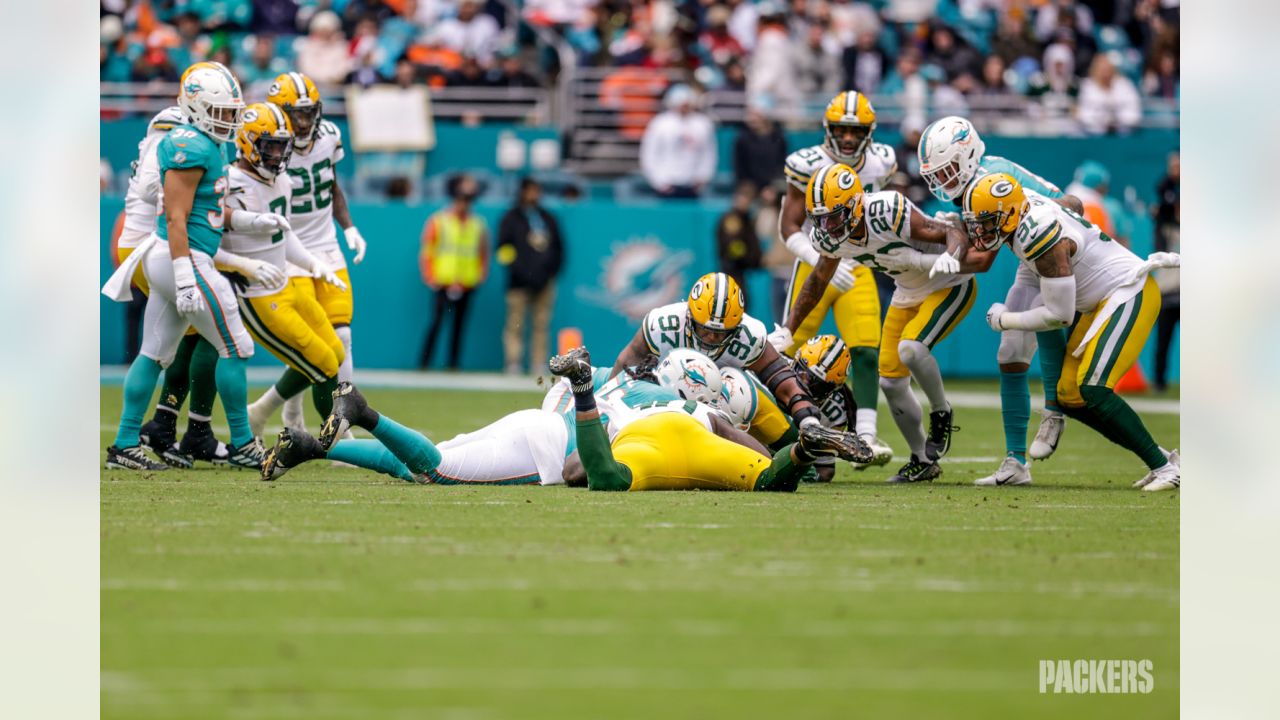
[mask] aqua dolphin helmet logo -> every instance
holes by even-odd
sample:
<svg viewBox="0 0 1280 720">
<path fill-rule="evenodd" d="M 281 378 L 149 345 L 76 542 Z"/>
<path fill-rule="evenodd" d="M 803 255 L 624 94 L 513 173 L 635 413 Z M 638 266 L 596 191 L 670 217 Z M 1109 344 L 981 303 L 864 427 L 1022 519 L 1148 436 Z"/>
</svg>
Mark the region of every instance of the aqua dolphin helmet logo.
<svg viewBox="0 0 1280 720">
<path fill-rule="evenodd" d="M 708 382 L 705 376 L 701 372 L 685 363 L 683 368 L 685 377 L 689 378 L 694 384 L 702 386 L 708 386 Z"/>
<path fill-rule="evenodd" d="M 198 82 L 194 80 L 189 80 L 184 86 L 184 92 L 189 95 L 192 95 L 202 90 L 202 85 Z"/>
<path fill-rule="evenodd" d="M 970 132 L 969 127 L 962 127 L 953 135 L 952 140 L 954 142 L 961 142 L 969 138 Z"/>
</svg>

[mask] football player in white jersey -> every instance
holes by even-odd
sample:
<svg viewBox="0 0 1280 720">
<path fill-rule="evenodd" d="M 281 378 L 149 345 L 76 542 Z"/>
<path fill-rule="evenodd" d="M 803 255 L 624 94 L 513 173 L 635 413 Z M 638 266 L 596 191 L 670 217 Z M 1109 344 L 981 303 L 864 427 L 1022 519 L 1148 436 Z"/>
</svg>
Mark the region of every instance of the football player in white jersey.
<svg viewBox="0 0 1280 720">
<path fill-rule="evenodd" d="M 689 348 L 704 353 L 720 366 L 744 368 L 752 370 L 779 402 L 779 406 L 801 426 L 821 422 L 821 411 L 808 394 L 791 364 L 768 342 L 764 324 L 745 314 L 743 292 L 734 279 L 723 273 L 707 273 L 695 282 L 686 301 L 660 306 L 647 313 L 634 337 L 618 356 L 612 371 L 614 375 L 629 367 L 640 366 L 648 354 L 662 358 L 676 348 Z M 862 439 L 860 456 L 870 458 L 871 452 Z"/>
<path fill-rule="evenodd" d="M 1041 303 L 1025 311 L 1013 311 L 997 302 L 986 315 L 992 330 L 1057 331 L 1067 336 L 1057 390 L 1058 401 L 1065 412 L 1141 458 L 1150 471 L 1134 485 L 1150 492 L 1180 487 L 1179 456 L 1160 448 L 1136 413 L 1112 388 L 1137 360 L 1159 312 L 1160 292 L 1149 273 L 1153 268 L 1176 266 L 1181 261 L 1175 253 L 1155 253 L 1145 262 L 1075 212 L 1024 188 L 1014 176 L 996 172 L 982 177 L 964 191 L 963 217 L 968 229 L 970 247 L 989 265 L 1001 244 L 1007 243 L 1023 265 L 1031 271 L 1039 283 Z M 1001 484 L 983 477 L 978 484 Z"/>
<path fill-rule="evenodd" d="M 291 268 L 290 273 L 295 292 L 313 296 L 324 309 L 344 347 L 344 357 L 339 368 L 339 381 L 353 381 L 352 335 L 350 326 L 353 315 L 353 290 L 345 259 L 339 246 L 334 221 L 341 226 L 347 247 L 354 253 L 353 262 L 358 265 L 365 255 L 366 243 L 353 223 L 335 168 L 345 155 L 340 132 L 336 124 L 323 119 L 321 96 L 312 80 L 298 71 L 280 74 L 269 89 L 267 100 L 283 109 L 290 119 L 295 136 L 294 149 L 289 161 L 288 174 L 293 186 L 290 214 L 292 227 L 305 248 L 335 270 L 349 290 L 339 293 L 334 286 L 319 282 L 304 268 Z M 301 395 L 296 395 L 285 403 L 282 420 L 287 427 L 301 428 L 303 423 Z M 282 378 L 286 385 L 296 385 L 297 378 Z M 264 408 L 269 416 L 275 408 Z"/>
<path fill-rule="evenodd" d="M 812 224 L 811 245 L 821 258 L 800 292 L 786 324 L 794 328 L 825 291 L 828 282 L 840 262 L 847 258 L 889 274 L 896 282 L 891 308 L 886 315 L 878 358 L 878 379 L 912 455 L 909 461 L 889 482 L 931 481 L 942 473 L 937 462 L 949 449 L 954 417 L 932 349 L 958 325 L 971 308 L 978 290 L 971 274 L 955 274 L 961 263 L 952 258 L 952 273 L 936 275 L 931 271 L 950 240 L 954 244 L 964 243 L 964 232 L 957 227 L 923 215 L 906 197 L 895 191 L 865 193 L 854 169 L 842 164 L 828 164 L 813 174 L 806 192 L 807 213 Z M 930 401 L 929 429 L 926 437 L 920 405 L 909 385 L 913 377 Z"/>
<path fill-rule="evenodd" d="M 244 283 L 236 288 L 242 317 L 252 337 L 295 372 L 302 381 L 291 387 L 282 385 L 292 374 L 269 389 L 267 395 L 281 399 L 302 393 L 310 384 L 318 411 L 326 417 L 332 406 L 332 394 L 337 385 L 337 371 L 345 350 L 319 303 L 311 295 L 296 293 L 286 274 L 288 266 L 308 268 L 314 277 L 340 291 L 345 287 L 330 266 L 304 248 L 292 229 L 269 231 L 227 230 L 222 243 L 236 254 L 269 264 L 278 273 L 268 282 Z M 256 103 L 246 108 L 242 128 L 236 133 L 237 160 L 228 170 L 227 206 L 239 211 L 287 216 L 292 186 L 284 171 L 292 149 L 293 137 L 288 118 L 279 107 L 269 103 Z M 250 424 L 255 437 L 261 437 L 266 418 L 261 412 L 266 403 L 259 402 L 249 407 Z"/>
<path fill-rule="evenodd" d="M 839 162 L 854 168 L 868 192 L 880 190 L 897 168 L 896 155 L 892 147 L 872 140 L 877 115 L 866 96 L 851 90 L 836 95 L 827 106 L 823 119 L 825 139 L 822 144 L 798 150 L 787 156 L 785 171 L 788 187 L 779 216 L 780 237 L 796 258 L 783 315 L 789 315 L 803 284 L 820 258 L 809 240 L 810 225 L 805 214 L 805 190 L 812 175 L 822 166 Z M 858 408 L 855 430 L 875 451 L 874 465 L 883 465 L 892 459 L 892 449 L 877 438 L 877 386 L 874 380 L 881 329 L 879 296 L 871 270 L 847 259 L 834 272 L 827 290 L 799 326 L 788 328 L 777 327 L 769 342 L 787 357 L 816 334 L 829 311 L 833 315 L 837 330 L 852 354 L 851 386 Z"/>
<path fill-rule="evenodd" d="M 1001 410 L 1007 455 L 988 480 L 993 482 L 1025 484 L 1031 477 L 1028 459 L 1045 460 L 1055 451 L 1065 428 L 1065 418 L 1057 403 L 1056 388 L 1061 369 L 1057 361 L 1063 354 L 1060 334 L 1009 330 L 1002 333 L 997 354 L 1000 377 Z M 991 173 L 1004 173 L 1017 178 L 1024 189 L 1038 193 L 1078 212 L 1083 212 L 1079 199 L 1065 194 L 1054 184 L 1013 161 L 986 153 L 985 145 L 978 132 L 968 120 L 953 115 L 936 120 L 923 131 L 918 149 L 921 174 L 937 199 L 954 203 L 958 211 L 964 190 L 981 177 Z M 1042 349 L 1040 360 L 1041 375 L 1044 381 L 1044 415 L 1029 449 L 1027 442 L 1027 430 L 1030 418 L 1030 394 L 1027 375 L 1038 346 Z M 1013 311 L 1029 310 L 1038 300 L 1039 287 L 1034 275 L 1020 264 L 1014 282 L 1007 292 L 1005 303 Z M 961 225 L 959 213 L 939 213 L 950 222 Z M 939 262 L 950 263 L 951 257 L 939 258 Z"/>
</svg>

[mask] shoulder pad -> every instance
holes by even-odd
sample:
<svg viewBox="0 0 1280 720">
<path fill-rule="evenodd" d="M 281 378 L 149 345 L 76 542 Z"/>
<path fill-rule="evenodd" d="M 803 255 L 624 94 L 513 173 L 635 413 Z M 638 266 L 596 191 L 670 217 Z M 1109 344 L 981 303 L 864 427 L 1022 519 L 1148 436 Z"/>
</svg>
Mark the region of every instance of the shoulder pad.
<svg viewBox="0 0 1280 720">
<path fill-rule="evenodd" d="M 1015 240 L 1028 260 L 1034 261 L 1055 245 L 1061 239 L 1063 231 L 1061 223 L 1055 216 L 1044 213 L 1029 213 L 1020 223 L 1015 235 Z"/>
<path fill-rule="evenodd" d="M 744 315 L 737 334 L 745 335 L 744 340 L 748 340 L 749 352 L 748 358 L 743 364 L 744 368 L 758 360 L 764 352 L 767 341 L 768 331 L 763 322 L 749 315 Z"/>
<path fill-rule="evenodd" d="M 830 161 L 821 150 L 821 146 L 811 146 L 790 153 L 786 159 L 784 172 L 789 182 L 796 184 L 802 189 L 806 186 L 811 175 L 820 167 Z"/>
<path fill-rule="evenodd" d="M 864 199 L 864 209 L 868 228 L 880 233 L 889 232 L 895 235 L 901 235 L 909 219 L 909 203 L 901 193 L 894 191 L 882 191 L 867 195 Z"/>
<path fill-rule="evenodd" d="M 186 123 L 186 117 L 178 106 L 170 106 L 159 112 L 149 121 L 147 133 L 158 132 L 166 132 L 178 126 Z"/>
</svg>

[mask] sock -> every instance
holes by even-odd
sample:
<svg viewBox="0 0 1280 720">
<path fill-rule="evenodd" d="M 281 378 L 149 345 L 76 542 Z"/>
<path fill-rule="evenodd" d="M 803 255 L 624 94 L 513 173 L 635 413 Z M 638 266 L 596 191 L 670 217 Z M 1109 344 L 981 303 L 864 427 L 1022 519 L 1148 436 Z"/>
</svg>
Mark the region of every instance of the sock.
<svg viewBox="0 0 1280 720">
<path fill-rule="evenodd" d="M 343 344 L 345 352 L 344 358 L 340 364 L 337 378 L 339 382 L 354 382 L 353 369 L 352 342 L 351 328 L 348 324 L 343 326 L 335 327 L 335 332 Z"/>
<path fill-rule="evenodd" d="M 285 403 L 285 398 L 281 396 L 276 386 L 272 385 L 266 392 L 253 403 L 255 405 L 265 409 L 269 417 L 272 414 Z"/>
<path fill-rule="evenodd" d="M 314 405 L 321 418 L 327 418 L 332 413 L 333 403 L 333 398 L 332 394 L 336 389 L 339 382 L 338 377 L 332 377 L 320 383 L 316 383 L 311 386 Z"/>
<path fill-rule="evenodd" d="M 1023 464 L 1027 463 L 1027 434 L 1030 417 L 1030 395 L 1026 371 L 1018 372 L 1000 372 L 1000 392 L 1002 417 L 1007 455 L 1013 457 Z"/>
<path fill-rule="evenodd" d="M 894 419 L 908 445 L 912 455 L 922 460 L 926 459 L 925 446 L 925 431 L 922 423 L 923 411 L 911 388 L 910 378 L 881 378 L 880 385 L 885 394 Z"/>
<path fill-rule="evenodd" d="M 426 473 L 436 468 L 442 459 L 441 452 L 422 434 L 399 424 L 385 416 L 379 416 L 376 423 L 371 429 L 373 435 L 402 462 L 406 465 L 409 471 L 416 474 Z"/>
<path fill-rule="evenodd" d="M 185 401 L 190 388 L 190 367 L 193 351 L 202 338 L 198 335 L 183 336 L 179 344 L 173 360 L 168 368 L 164 369 L 164 384 L 153 420 L 176 427 L 177 414 Z"/>
<path fill-rule="evenodd" d="M 291 368 L 287 368 L 274 386 L 280 396 L 287 400 L 291 399 L 303 392 L 312 384 L 310 379 L 300 372 Z"/>
<path fill-rule="evenodd" d="M 1103 432 L 1104 437 L 1136 454 L 1152 471 L 1167 464 L 1168 460 L 1155 441 L 1136 412 L 1119 396 L 1104 386 L 1082 386 L 1081 393 L 1086 401 L 1087 405 L 1106 428 Z"/>
<path fill-rule="evenodd" d="M 328 459 L 371 470 L 410 482 L 415 482 L 414 474 L 387 447 L 377 440 L 362 439 L 360 440 L 339 440 L 330 450 L 327 455 Z"/>
<path fill-rule="evenodd" d="M 811 466 L 798 463 L 792 458 L 791 447 L 786 447 L 776 453 L 769 467 L 764 470 L 756 479 L 753 491 L 768 491 L 791 492 L 796 490 L 803 474 Z M 802 455 L 802 448 L 796 444 L 797 455 Z"/>
<path fill-rule="evenodd" d="M 946 397 L 938 363 L 927 346 L 917 340 L 902 340 L 899 344 L 899 356 L 911 372 L 913 378 L 924 392 L 930 403 L 931 411 L 950 410 L 950 405 Z"/>
<path fill-rule="evenodd" d="M 231 444 L 235 447 L 240 447 L 254 439 L 248 422 L 247 403 L 247 386 L 246 371 L 248 362 L 246 358 L 231 357 L 221 359 L 216 365 L 215 379 L 218 393 L 221 397 L 223 407 L 230 429 Z"/>
<path fill-rule="evenodd" d="M 876 410 L 878 402 L 878 347 L 850 347 L 851 360 L 848 383 L 858 409 L 856 416 L 855 430 L 857 434 L 876 435 Z"/>
<path fill-rule="evenodd" d="M 139 445 L 139 431 L 147 409 L 150 405 L 161 370 L 160 363 L 139 354 L 130 366 L 125 379 L 124 388 L 123 408 L 114 445 L 122 449 Z"/>
<path fill-rule="evenodd" d="M 1037 332 L 1037 343 L 1039 347 L 1040 367 L 1044 387 L 1045 409 L 1052 412 L 1062 412 L 1057 400 L 1057 386 L 1060 379 L 1066 352 L 1067 336 L 1063 329 Z"/>
<path fill-rule="evenodd" d="M 186 435 L 193 438 L 198 438 L 213 435 L 209 417 L 199 417 L 189 413 Z"/>
<path fill-rule="evenodd" d="M 867 435 L 876 436 L 877 432 L 877 410 L 868 408 L 859 407 L 855 414 L 855 433 L 859 435 Z"/>
<path fill-rule="evenodd" d="M 202 337 L 196 336 L 198 340 L 193 351 L 190 362 L 190 403 L 189 410 L 191 414 L 208 418 L 212 413 L 217 393 L 216 368 L 219 358 L 216 348 Z"/>
<path fill-rule="evenodd" d="M 152 421 L 172 432 L 176 432 L 177 421 L 179 412 L 177 408 L 172 407 L 165 403 L 165 398 L 162 396 L 161 400 L 157 403 L 153 416 Z"/>
</svg>

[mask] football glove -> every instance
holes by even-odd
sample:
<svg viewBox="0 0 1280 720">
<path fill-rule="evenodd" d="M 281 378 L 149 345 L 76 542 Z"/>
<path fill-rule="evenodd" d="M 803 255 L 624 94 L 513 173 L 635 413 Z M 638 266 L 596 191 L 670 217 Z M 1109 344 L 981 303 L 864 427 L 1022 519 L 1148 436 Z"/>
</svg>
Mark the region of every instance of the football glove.
<svg viewBox="0 0 1280 720">
<path fill-rule="evenodd" d="M 180 314 L 189 315 L 197 313 L 204 309 L 204 300 L 196 285 L 193 265 L 190 256 L 183 256 L 172 260 L 175 289 L 175 306 Z"/>
<path fill-rule="evenodd" d="M 784 326 L 775 323 L 775 330 L 769 334 L 767 338 L 769 343 L 781 354 L 785 355 L 794 341 L 793 335 L 790 329 Z"/>
<path fill-rule="evenodd" d="M 943 274 L 947 275 L 956 274 L 960 268 L 960 263 L 952 256 L 948 253 L 944 252 L 935 260 L 929 272 L 930 278 Z"/>
<path fill-rule="evenodd" d="M 343 231 L 347 246 L 354 254 L 352 262 L 357 264 L 361 263 L 366 252 L 367 244 L 356 227 L 352 226 Z"/>
<path fill-rule="evenodd" d="M 995 332 L 1002 332 L 1006 329 L 1001 325 L 1001 316 L 1007 311 L 1007 307 L 1002 303 L 995 303 L 989 309 L 986 316 L 988 324 Z"/>
<path fill-rule="evenodd" d="M 837 267 L 829 283 L 833 286 L 841 293 L 848 292 L 854 285 L 855 279 L 852 270 L 847 267 L 845 263 L 841 262 Z"/>
<path fill-rule="evenodd" d="M 334 270 L 322 261 L 316 260 L 310 270 L 312 277 L 323 281 L 335 287 L 344 292 L 349 288 L 336 274 Z"/>
</svg>

